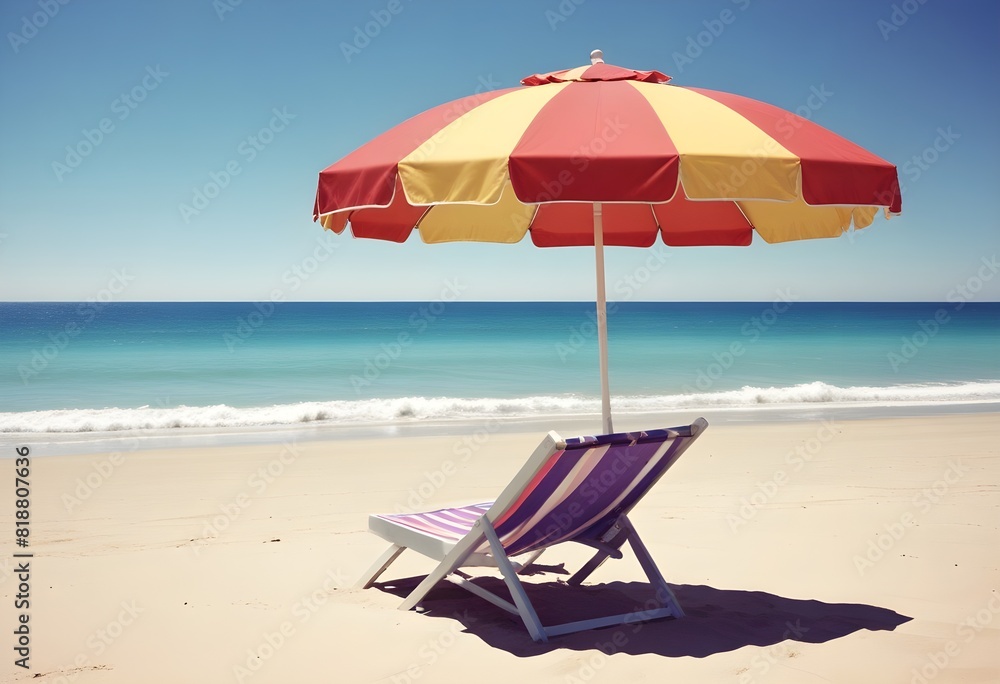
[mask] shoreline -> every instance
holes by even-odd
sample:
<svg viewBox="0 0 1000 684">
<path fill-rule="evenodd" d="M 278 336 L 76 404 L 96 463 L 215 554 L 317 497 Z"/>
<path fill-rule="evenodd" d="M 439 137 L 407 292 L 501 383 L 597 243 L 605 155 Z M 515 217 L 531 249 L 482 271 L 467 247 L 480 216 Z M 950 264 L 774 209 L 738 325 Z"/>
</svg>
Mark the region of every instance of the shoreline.
<svg viewBox="0 0 1000 684">
<path fill-rule="evenodd" d="M 175 449 L 260 445 L 294 442 L 334 441 L 489 434 L 545 434 L 552 429 L 565 437 L 592 434 L 601 421 L 599 413 L 526 417 L 494 417 L 424 420 L 418 419 L 339 425 L 332 421 L 315 421 L 287 424 L 231 427 L 126 429 L 117 431 L 55 432 L 0 432 L 0 442 L 31 445 L 41 457 L 152 449 Z M 615 432 L 625 432 L 687 424 L 699 416 L 706 417 L 711 425 L 783 424 L 816 421 L 859 421 L 895 418 L 995 414 L 1000 425 L 1000 401 L 890 405 L 828 404 L 787 406 L 764 405 L 751 408 L 731 407 L 613 414 Z M 14 457 L 5 449 L 0 455 L 0 461 Z"/>
</svg>

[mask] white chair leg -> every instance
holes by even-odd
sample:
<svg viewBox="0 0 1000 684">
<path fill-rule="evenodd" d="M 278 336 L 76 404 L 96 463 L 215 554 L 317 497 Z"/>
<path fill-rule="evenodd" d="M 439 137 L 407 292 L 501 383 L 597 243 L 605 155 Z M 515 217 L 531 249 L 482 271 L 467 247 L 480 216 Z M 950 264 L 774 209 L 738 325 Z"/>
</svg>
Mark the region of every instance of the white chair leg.
<svg viewBox="0 0 1000 684">
<path fill-rule="evenodd" d="M 427 577 L 411 592 L 400 606 L 399 610 L 409 610 L 415 607 L 434 586 L 452 572 L 461 567 L 465 561 L 485 539 L 482 530 L 482 526 L 478 521 L 478 534 L 469 533 L 455 545 Z"/>
<path fill-rule="evenodd" d="M 602 551 L 598 551 L 592 558 L 567 580 L 567 583 L 572 586 L 579 585 L 607 560 L 610 555 L 606 552 Z"/>
<path fill-rule="evenodd" d="M 354 587 L 364 589 L 371 587 L 377 579 L 388 567 L 406 548 L 400 545 L 392 544 L 375 562 L 358 581 Z"/>
<path fill-rule="evenodd" d="M 573 586 L 579 585 L 586 579 L 612 555 L 612 549 L 617 552 L 620 547 L 627 539 L 627 530 L 623 528 L 619 520 L 612 530 L 619 530 L 602 543 L 607 545 L 607 549 L 600 550 L 572 576 L 566 582 Z"/>
<path fill-rule="evenodd" d="M 544 553 L 545 549 L 541 549 L 531 554 L 527 560 L 523 564 L 515 565 L 516 570 L 517 574 L 522 574 Z"/>
<path fill-rule="evenodd" d="M 667 584 L 651 556 L 627 517 L 622 516 L 622 523 L 628 533 L 627 539 L 648 579 L 656 591 L 656 596 L 663 601 L 665 607 L 669 609 L 672 615 L 677 618 L 684 617 L 684 613 L 674 594 Z"/>
<path fill-rule="evenodd" d="M 537 642 L 547 642 L 546 630 L 542 625 L 530 601 L 493 528 L 489 521 L 484 518 L 479 521 L 490 544 L 491 549 L 522 620 L 532 639 Z"/>
</svg>

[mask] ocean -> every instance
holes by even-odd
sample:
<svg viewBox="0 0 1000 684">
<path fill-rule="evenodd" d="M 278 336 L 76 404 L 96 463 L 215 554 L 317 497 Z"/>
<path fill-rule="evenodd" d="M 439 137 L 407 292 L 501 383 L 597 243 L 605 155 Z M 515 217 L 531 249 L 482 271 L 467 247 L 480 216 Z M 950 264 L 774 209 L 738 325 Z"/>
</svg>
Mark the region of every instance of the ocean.
<svg viewBox="0 0 1000 684">
<path fill-rule="evenodd" d="M 445 420 L 600 414 L 597 338 L 593 303 L 487 303 L 438 301 L 378 303 L 0 303 L 0 432 L 83 432 L 183 428 L 270 426 L 303 424 L 360 425 Z M 810 303 L 778 300 L 764 303 L 609 303 L 609 362 L 613 412 L 622 414 L 677 410 L 836 406 L 935 406 L 943 409 L 975 403 L 1000 403 L 1000 303 Z"/>
</svg>

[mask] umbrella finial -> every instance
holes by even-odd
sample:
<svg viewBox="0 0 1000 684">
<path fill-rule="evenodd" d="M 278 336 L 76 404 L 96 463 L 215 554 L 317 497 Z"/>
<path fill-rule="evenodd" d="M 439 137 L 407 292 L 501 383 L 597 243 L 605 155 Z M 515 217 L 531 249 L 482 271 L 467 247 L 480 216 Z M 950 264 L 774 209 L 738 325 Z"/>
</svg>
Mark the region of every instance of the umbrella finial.
<svg viewBox="0 0 1000 684">
<path fill-rule="evenodd" d="M 603 54 L 602 50 L 596 49 L 591 52 L 590 56 L 592 65 L 595 65 L 599 63 L 604 63 Z"/>
</svg>

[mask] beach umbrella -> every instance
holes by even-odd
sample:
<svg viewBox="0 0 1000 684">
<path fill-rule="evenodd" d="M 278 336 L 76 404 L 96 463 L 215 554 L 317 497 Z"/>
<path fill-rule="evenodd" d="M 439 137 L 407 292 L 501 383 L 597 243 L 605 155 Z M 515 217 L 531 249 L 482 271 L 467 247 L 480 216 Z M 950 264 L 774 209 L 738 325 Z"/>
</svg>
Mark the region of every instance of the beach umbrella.
<svg viewBox="0 0 1000 684">
<path fill-rule="evenodd" d="M 605 64 L 600 50 L 593 51 L 590 65 L 526 77 L 518 87 L 479 93 L 434 107 L 392 128 L 320 172 L 313 218 L 338 234 L 349 226 L 354 237 L 404 242 L 415 230 L 425 243 L 464 241 L 516 243 L 528 235 L 538 247 L 593 246 L 596 254 L 597 310 L 603 430 L 612 432 L 608 376 L 604 246 L 651 247 L 658 238 L 670 246 L 749 245 L 755 232 L 768 243 L 835 236 L 870 225 L 880 209 L 888 216 L 902 210 L 896 166 L 799 115 L 740 95 L 668 84 L 670 77 L 658 71 L 641 71 Z"/>
</svg>

